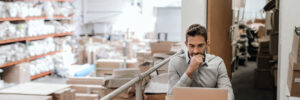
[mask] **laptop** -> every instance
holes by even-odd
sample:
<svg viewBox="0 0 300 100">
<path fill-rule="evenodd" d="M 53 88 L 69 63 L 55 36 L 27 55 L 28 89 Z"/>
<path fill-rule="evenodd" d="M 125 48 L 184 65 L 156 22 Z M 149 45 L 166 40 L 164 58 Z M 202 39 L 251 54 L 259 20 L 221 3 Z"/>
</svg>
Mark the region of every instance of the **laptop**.
<svg viewBox="0 0 300 100">
<path fill-rule="evenodd" d="M 173 92 L 172 99 L 175 100 L 228 100 L 228 91 L 227 89 L 213 88 L 207 88 L 191 87 L 175 87 L 177 88 L 173 88 Z"/>
</svg>

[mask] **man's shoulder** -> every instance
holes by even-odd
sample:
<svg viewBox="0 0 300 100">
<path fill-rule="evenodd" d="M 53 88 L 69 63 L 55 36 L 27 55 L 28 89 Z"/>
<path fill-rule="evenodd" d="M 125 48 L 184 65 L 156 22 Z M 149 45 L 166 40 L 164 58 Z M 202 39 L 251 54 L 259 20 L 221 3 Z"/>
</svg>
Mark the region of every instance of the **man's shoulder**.
<svg viewBox="0 0 300 100">
<path fill-rule="evenodd" d="M 208 62 L 219 62 L 219 63 L 223 62 L 223 59 L 221 57 L 211 54 L 206 54 Z"/>
<path fill-rule="evenodd" d="M 179 63 L 186 62 L 186 60 L 185 56 L 186 58 L 185 54 L 179 54 L 181 55 L 177 55 L 170 59 L 170 62 L 173 63 Z"/>
</svg>

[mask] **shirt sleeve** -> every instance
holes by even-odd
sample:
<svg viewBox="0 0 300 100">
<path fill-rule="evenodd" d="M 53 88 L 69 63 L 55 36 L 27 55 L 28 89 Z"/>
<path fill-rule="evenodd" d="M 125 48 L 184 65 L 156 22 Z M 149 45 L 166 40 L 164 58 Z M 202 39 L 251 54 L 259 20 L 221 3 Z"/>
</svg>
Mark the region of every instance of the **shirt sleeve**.
<svg viewBox="0 0 300 100">
<path fill-rule="evenodd" d="M 172 89 L 175 87 L 189 87 L 191 85 L 192 81 L 192 79 L 190 77 L 189 78 L 185 72 L 181 77 L 177 72 L 176 68 L 176 64 L 174 64 L 174 60 L 172 60 L 169 62 L 168 71 L 169 75 L 168 76 L 168 85 L 169 83 L 168 95 L 171 95 L 172 93 Z"/>
<path fill-rule="evenodd" d="M 222 61 L 218 68 L 218 74 L 219 72 L 218 77 L 217 84 L 218 88 L 223 88 L 228 89 L 228 100 L 234 100 L 234 95 L 231 83 L 227 73 L 226 67 L 223 61 Z"/>
</svg>

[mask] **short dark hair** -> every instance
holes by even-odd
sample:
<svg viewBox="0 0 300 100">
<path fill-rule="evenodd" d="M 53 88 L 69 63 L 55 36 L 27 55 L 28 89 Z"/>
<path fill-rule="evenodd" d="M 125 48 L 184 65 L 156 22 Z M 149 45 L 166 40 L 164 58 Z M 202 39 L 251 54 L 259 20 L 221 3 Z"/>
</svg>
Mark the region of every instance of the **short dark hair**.
<svg viewBox="0 0 300 100">
<path fill-rule="evenodd" d="M 200 35 L 198 36 L 203 36 L 205 40 L 206 43 L 207 41 L 207 33 L 206 28 L 202 26 L 199 24 L 194 24 L 190 25 L 186 32 L 186 41 L 189 41 L 187 40 L 188 36 L 192 36 L 192 37 L 196 36 Z"/>
</svg>

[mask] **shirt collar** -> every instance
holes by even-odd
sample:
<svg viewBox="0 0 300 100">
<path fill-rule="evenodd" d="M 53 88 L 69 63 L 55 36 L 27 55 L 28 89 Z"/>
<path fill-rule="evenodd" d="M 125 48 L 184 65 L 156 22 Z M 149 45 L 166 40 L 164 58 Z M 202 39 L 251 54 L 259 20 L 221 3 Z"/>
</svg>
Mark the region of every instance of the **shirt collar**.
<svg viewBox="0 0 300 100">
<path fill-rule="evenodd" d="M 186 58 L 185 56 L 186 60 L 186 63 L 189 64 L 190 63 L 190 59 L 188 55 L 188 51 L 186 49 L 185 54 Z M 201 65 L 208 65 L 208 54 L 205 54 L 205 58 L 206 56 L 204 63 Z"/>
</svg>

